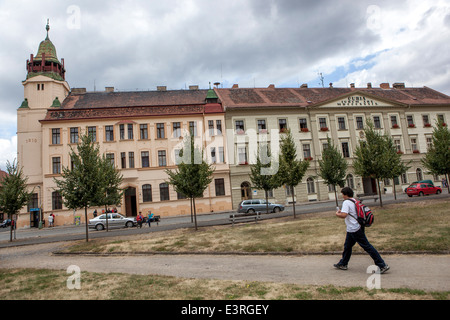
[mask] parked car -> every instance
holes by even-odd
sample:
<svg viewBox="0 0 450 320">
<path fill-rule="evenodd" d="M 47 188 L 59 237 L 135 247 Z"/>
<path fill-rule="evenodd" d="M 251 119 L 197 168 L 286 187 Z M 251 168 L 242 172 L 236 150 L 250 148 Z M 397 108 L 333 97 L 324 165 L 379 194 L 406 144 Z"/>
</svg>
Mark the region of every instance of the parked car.
<svg viewBox="0 0 450 320">
<path fill-rule="evenodd" d="M 262 199 L 253 199 L 249 200 L 245 200 L 240 203 L 238 208 L 238 212 L 241 213 L 247 213 L 262 212 L 262 213 L 266 212 L 266 200 Z M 284 211 L 284 206 L 280 204 L 277 204 L 269 202 L 268 205 L 269 211 L 277 213 L 277 212 Z"/>
<path fill-rule="evenodd" d="M 418 183 L 410 185 L 407 189 L 406 192 L 409 197 L 412 197 L 413 195 L 424 196 L 422 195 L 436 194 L 440 194 L 442 191 L 442 189 L 431 184 L 427 183 Z"/>
<path fill-rule="evenodd" d="M 108 213 L 108 228 L 124 228 L 124 227 L 128 228 L 136 226 L 137 223 L 136 218 L 125 217 L 120 214 L 116 213 Z M 89 228 L 99 230 L 104 230 L 106 227 L 106 213 L 99 216 L 89 220 Z"/>
<path fill-rule="evenodd" d="M 5 228 L 11 225 L 11 219 L 8 219 L 4 220 L 1 224 L 0 222 L 0 227 L 3 228 Z"/>
<path fill-rule="evenodd" d="M 405 193 L 407 193 L 407 189 L 419 183 L 423 183 L 432 185 L 433 187 L 434 185 L 434 184 L 432 180 L 422 180 L 420 181 L 416 181 L 411 183 L 409 187 L 405 188 Z"/>
</svg>

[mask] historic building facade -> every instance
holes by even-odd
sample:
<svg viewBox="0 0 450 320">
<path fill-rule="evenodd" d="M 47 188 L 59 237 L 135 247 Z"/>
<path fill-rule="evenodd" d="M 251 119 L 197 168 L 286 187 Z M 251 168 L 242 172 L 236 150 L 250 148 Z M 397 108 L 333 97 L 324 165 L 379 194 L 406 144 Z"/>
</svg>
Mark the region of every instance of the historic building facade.
<svg viewBox="0 0 450 320">
<path fill-rule="evenodd" d="M 363 137 L 363 130 L 369 118 L 376 128 L 392 136 L 398 152 L 403 154 L 404 161 L 412 160 L 411 167 L 406 174 L 396 180 L 396 192 L 400 192 L 412 182 L 425 178 L 434 180 L 440 186 L 440 177 L 431 177 L 419 162 L 431 141 L 433 127 L 438 119 L 446 123 L 450 116 L 450 97 L 429 88 L 407 88 L 401 83 L 396 83 L 392 86 L 385 83 L 376 88 L 369 83 L 366 88 L 357 88 L 353 85 L 349 88 L 308 88 L 306 84 L 298 88 L 275 88 L 274 84 L 266 88 L 240 88 L 236 85 L 229 89 L 216 89 L 226 112 L 226 128 L 231 131 L 228 137 L 233 208 L 237 208 L 240 201 L 253 197 L 263 198 L 264 192 L 251 188 L 250 171 L 251 158 L 255 159 L 256 146 L 263 141 L 269 141 L 272 154 L 279 144 L 279 139 L 285 130 L 290 130 L 297 145 L 297 158 L 310 161 L 310 167 L 303 180 L 295 189 L 296 202 L 314 201 L 334 199 L 334 191 L 324 184 L 318 174 L 318 161 L 329 136 L 349 163 L 347 185 L 353 188 L 359 194 L 368 194 L 377 192 L 374 179 L 360 177 L 355 174 L 352 164 L 355 150 L 359 140 Z M 285 204 L 293 200 L 289 188 L 283 187 L 270 193 L 270 200 Z M 384 180 L 381 189 L 392 194 L 394 182 L 390 180 Z"/>
<path fill-rule="evenodd" d="M 190 202 L 166 184 L 166 169 L 176 169 L 177 155 L 188 131 L 195 136 L 196 145 L 203 148 L 206 159 L 215 166 L 213 181 L 197 204 L 197 213 L 225 211 L 235 209 L 243 199 L 263 197 L 263 192 L 252 188 L 250 177 L 250 165 L 254 162 L 258 145 L 268 141 L 274 154 L 285 131 L 290 130 L 297 145 L 298 158 L 310 161 L 310 167 L 303 180 L 295 189 L 296 203 L 334 199 L 334 192 L 318 177 L 318 161 L 329 136 L 349 163 L 347 184 L 359 193 L 373 193 L 375 188 L 373 179 L 356 176 L 352 165 L 355 149 L 369 118 L 378 129 L 392 136 L 398 150 L 406 161 L 412 160 L 412 167 L 396 183 L 396 191 L 400 192 L 411 182 L 425 178 L 434 180 L 440 186 L 440 177 L 429 176 L 419 161 L 427 150 L 432 134 L 433 126 L 438 119 L 447 123 L 450 117 L 450 97 L 429 88 L 406 88 L 402 83 L 382 84 L 376 88 L 369 84 L 364 88 L 332 88 L 308 88 L 306 84 L 298 88 L 240 88 L 236 85 L 229 89 L 219 88 L 204 90 L 192 85 L 189 90 L 168 91 L 164 86 L 154 91 L 140 92 L 118 92 L 110 87 L 101 92 L 88 92 L 84 89 L 71 89 L 65 78 L 64 60 L 59 61 L 56 50 L 47 33 L 46 39 L 41 42 L 36 56 L 31 55 L 26 65 L 27 77 L 23 82 L 25 99 L 17 111 L 18 159 L 34 195 L 28 206 L 22 210 L 18 220 L 18 227 L 37 227 L 39 219 L 46 219 L 51 212 L 56 215 L 56 225 L 72 224 L 79 215 L 83 224 L 84 214 L 66 210 L 53 180 L 61 178 L 62 168 L 71 166 L 69 154 L 71 148 L 76 149 L 80 135 L 89 132 L 94 136 L 100 150 L 122 173 L 125 192 L 119 212 L 127 216 L 134 216 L 141 210 L 144 214 L 151 211 L 164 216 L 190 214 Z M 282 187 L 269 193 L 271 200 L 286 204 L 293 200 L 288 188 Z M 382 188 L 388 193 L 393 191 L 393 181 L 385 180 Z M 96 208 L 91 208 L 89 218 Z"/>
<path fill-rule="evenodd" d="M 32 56 L 27 65 L 27 78 L 23 83 L 25 90 L 25 99 L 18 111 L 18 159 L 29 179 L 29 186 L 35 192 L 29 206 L 23 210 L 17 226 L 38 226 L 38 219 L 46 219 L 51 212 L 56 216 L 56 224 L 72 224 L 77 216 L 84 223 L 84 214 L 67 210 L 56 188 L 55 179 L 61 179 L 62 167 L 71 167 L 70 150 L 76 148 L 80 135 L 90 133 L 98 144 L 100 151 L 122 172 L 124 196 L 118 211 L 127 216 L 136 216 L 140 210 L 145 215 L 150 211 L 163 217 L 190 213 L 190 201 L 166 183 L 167 178 L 166 169 L 176 169 L 177 157 L 183 146 L 183 139 L 189 132 L 195 136 L 195 144 L 205 150 L 205 158 L 214 165 L 215 171 L 212 182 L 204 193 L 204 197 L 196 201 L 197 213 L 224 211 L 232 209 L 226 148 L 225 121 L 223 108 L 213 90 L 201 90 L 191 85 L 190 90 L 168 91 L 162 86 L 155 91 L 139 92 L 115 92 L 114 88 L 105 88 L 105 92 L 88 92 L 84 89 L 70 89 L 64 78 L 65 69 L 58 61 L 55 48 L 48 37 L 41 43 L 36 57 Z M 41 218 L 35 209 L 42 209 Z M 90 208 L 90 217 L 96 208 Z M 97 208 L 100 213 L 102 208 Z"/>
</svg>

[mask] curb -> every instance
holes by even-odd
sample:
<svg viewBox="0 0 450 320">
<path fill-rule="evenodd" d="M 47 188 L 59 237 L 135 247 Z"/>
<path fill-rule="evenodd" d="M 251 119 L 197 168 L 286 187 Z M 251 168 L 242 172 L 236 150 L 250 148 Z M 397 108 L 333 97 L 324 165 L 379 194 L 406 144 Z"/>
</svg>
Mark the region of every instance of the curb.
<svg viewBox="0 0 450 320">
<path fill-rule="evenodd" d="M 165 255 L 169 256 L 184 255 L 204 255 L 227 256 L 233 255 L 238 256 L 305 256 L 338 255 L 342 255 L 342 252 L 111 252 L 107 253 L 85 252 L 68 252 L 56 251 L 51 254 L 62 256 L 64 255 L 69 256 L 73 255 L 98 257 L 121 256 L 142 256 Z M 434 252 L 414 251 L 378 251 L 382 255 L 449 255 L 450 251 L 438 251 Z M 353 252 L 353 255 L 366 255 L 366 252 Z"/>
</svg>

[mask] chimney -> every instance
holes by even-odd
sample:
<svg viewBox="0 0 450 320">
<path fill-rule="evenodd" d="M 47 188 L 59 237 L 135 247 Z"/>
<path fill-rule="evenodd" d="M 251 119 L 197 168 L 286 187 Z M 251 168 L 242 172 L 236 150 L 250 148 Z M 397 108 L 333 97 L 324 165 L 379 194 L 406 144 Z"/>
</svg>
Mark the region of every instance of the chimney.
<svg viewBox="0 0 450 320">
<path fill-rule="evenodd" d="M 157 91 L 163 92 L 161 91 L 167 91 L 167 87 L 165 86 L 157 86 Z"/>
<path fill-rule="evenodd" d="M 236 89 L 240 87 L 239 86 L 238 84 L 234 84 L 232 87 L 232 89 Z"/>
<path fill-rule="evenodd" d="M 114 92 L 114 87 L 105 87 L 105 92 L 110 93 Z"/>
<path fill-rule="evenodd" d="M 390 88 L 390 84 L 388 83 L 381 83 L 380 86 L 380 88 L 385 89 L 389 89 Z"/>
<path fill-rule="evenodd" d="M 199 90 L 199 86 L 197 85 L 190 85 L 189 88 L 189 90 Z"/>
<path fill-rule="evenodd" d="M 368 82 L 370 83 L 367 83 L 367 87 L 368 89 L 372 89 L 372 83 Z"/>
<path fill-rule="evenodd" d="M 398 89 L 405 89 L 405 83 L 394 83 L 393 86 L 393 88 Z"/>
<path fill-rule="evenodd" d="M 301 85 L 300 88 L 308 88 L 308 84 L 305 83 Z"/>
<path fill-rule="evenodd" d="M 86 91 L 86 88 L 72 88 L 71 91 L 72 93 L 77 94 L 81 94 L 86 93 L 87 89 Z"/>
<path fill-rule="evenodd" d="M 355 83 L 351 83 L 350 86 L 351 88 L 355 88 Z"/>
<path fill-rule="evenodd" d="M 330 83 L 329 86 L 329 88 L 333 88 L 333 83 Z"/>
<path fill-rule="evenodd" d="M 270 89 L 275 89 L 275 85 L 273 84 L 271 84 L 267 87 Z"/>
</svg>

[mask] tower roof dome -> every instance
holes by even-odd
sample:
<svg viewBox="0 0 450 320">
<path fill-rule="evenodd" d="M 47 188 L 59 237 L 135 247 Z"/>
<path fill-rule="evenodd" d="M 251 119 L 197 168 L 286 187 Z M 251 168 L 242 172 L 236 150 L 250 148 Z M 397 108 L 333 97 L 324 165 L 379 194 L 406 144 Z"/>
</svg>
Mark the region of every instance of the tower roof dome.
<svg viewBox="0 0 450 320">
<path fill-rule="evenodd" d="M 57 57 L 56 49 L 54 45 L 49 38 L 49 37 L 48 33 L 50 29 L 49 23 L 48 21 L 46 26 L 47 34 L 47 35 L 45 40 L 40 43 L 38 51 L 35 57 L 34 56 L 34 60 L 39 61 L 43 60 L 42 59 L 44 53 L 45 55 L 45 60 L 48 61 L 52 62 L 59 63 L 59 61 Z"/>
<path fill-rule="evenodd" d="M 41 42 L 36 56 L 31 55 L 30 60 L 27 61 L 27 79 L 40 75 L 43 75 L 52 78 L 52 79 L 61 81 L 65 80 L 65 76 L 64 59 L 61 59 L 61 63 L 58 59 L 56 51 L 54 44 L 50 41 L 48 33 L 50 29 L 49 21 L 47 21 L 46 29 L 47 31 L 47 35 L 44 41 Z"/>
</svg>

